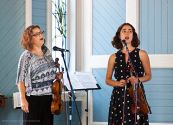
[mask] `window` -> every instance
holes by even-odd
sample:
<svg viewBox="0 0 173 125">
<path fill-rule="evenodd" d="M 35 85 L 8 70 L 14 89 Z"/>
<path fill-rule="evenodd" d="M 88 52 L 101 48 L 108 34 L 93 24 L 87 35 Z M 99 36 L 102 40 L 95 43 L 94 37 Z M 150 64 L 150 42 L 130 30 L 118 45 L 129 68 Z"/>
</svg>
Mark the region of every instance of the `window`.
<svg viewBox="0 0 173 125">
<path fill-rule="evenodd" d="M 66 4 L 67 6 L 66 0 L 52 0 L 52 47 L 56 46 L 57 47 L 62 48 L 66 48 L 66 31 L 67 27 L 66 23 L 67 21 L 66 22 L 67 9 Z M 56 59 L 54 58 L 59 58 L 59 62 L 62 67 L 63 64 L 63 59 L 61 57 L 61 52 L 57 51 L 54 51 L 53 49 L 52 54 L 53 58 Z M 65 52 L 65 56 L 66 58 L 66 54 Z"/>
</svg>

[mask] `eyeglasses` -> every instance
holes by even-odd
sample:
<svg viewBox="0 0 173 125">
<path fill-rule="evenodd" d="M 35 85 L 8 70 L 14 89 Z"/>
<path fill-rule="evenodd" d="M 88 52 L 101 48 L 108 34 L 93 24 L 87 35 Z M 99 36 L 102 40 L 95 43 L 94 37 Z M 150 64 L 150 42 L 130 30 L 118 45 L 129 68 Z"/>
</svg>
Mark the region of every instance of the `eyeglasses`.
<svg viewBox="0 0 173 125">
<path fill-rule="evenodd" d="M 44 32 L 45 31 L 41 31 L 39 32 L 38 32 L 34 34 L 31 35 L 33 36 L 39 36 L 43 34 Z"/>
</svg>

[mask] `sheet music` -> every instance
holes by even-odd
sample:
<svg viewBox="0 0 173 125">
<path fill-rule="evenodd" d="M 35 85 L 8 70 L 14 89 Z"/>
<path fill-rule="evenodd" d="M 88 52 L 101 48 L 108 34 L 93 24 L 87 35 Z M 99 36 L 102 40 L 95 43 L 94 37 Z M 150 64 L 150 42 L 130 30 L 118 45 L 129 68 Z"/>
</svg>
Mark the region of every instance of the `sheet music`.
<svg viewBox="0 0 173 125">
<path fill-rule="evenodd" d="M 20 93 L 18 92 L 14 92 L 13 95 L 13 105 L 14 109 L 20 108 L 21 106 L 20 97 Z"/>
<path fill-rule="evenodd" d="M 93 88 L 94 90 L 94 88 L 98 88 L 96 79 L 94 77 L 92 74 L 93 73 L 85 72 L 76 72 L 72 74 L 68 74 L 70 75 L 70 79 L 72 84 L 73 89 L 89 89 Z M 68 80 L 66 76 L 66 74 L 64 74 L 64 83 L 68 90 L 71 90 Z"/>
</svg>

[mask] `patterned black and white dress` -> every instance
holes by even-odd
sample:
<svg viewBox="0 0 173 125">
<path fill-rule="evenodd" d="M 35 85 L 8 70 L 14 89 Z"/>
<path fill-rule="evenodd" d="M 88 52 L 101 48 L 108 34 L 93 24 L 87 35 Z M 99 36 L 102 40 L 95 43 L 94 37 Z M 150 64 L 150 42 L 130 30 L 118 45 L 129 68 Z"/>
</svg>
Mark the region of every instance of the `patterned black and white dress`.
<svg viewBox="0 0 173 125">
<path fill-rule="evenodd" d="M 127 86 L 125 98 L 126 99 L 124 107 L 124 92 L 125 88 L 123 87 L 114 87 L 112 92 L 110 104 L 109 110 L 108 125 L 120 125 L 122 124 L 123 114 L 124 112 L 124 125 L 135 125 L 134 120 L 135 122 L 135 116 L 131 111 L 132 98 L 130 96 L 128 92 L 128 90 L 131 85 L 132 84 L 128 83 Z M 128 63 L 126 63 L 125 58 L 125 54 L 120 51 L 122 50 L 120 50 L 116 53 L 115 66 L 114 76 L 119 82 L 119 80 L 128 78 L 130 75 L 129 71 L 127 71 L 127 69 Z M 136 48 L 128 54 L 130 54 L 130 56 L 131 60 L 139 77 L 140 77 L 144 75 L 144 69 L 142 65 L 142 63 L 139 56 L 139 50 L 141 49 Z M 149 115 L 145 115 L 141 114 L 140 113 L 137 125 L 149 125 L 148 116 Z"/>
</svg>

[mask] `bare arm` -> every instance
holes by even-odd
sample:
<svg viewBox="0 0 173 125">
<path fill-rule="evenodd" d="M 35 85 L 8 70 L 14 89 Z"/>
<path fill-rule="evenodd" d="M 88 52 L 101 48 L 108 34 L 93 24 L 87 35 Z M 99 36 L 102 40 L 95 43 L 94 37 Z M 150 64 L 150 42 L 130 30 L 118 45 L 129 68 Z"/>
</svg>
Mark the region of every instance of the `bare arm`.
<svg viewBox="0 0 173 125">
<path fill-rule="evenodd" d="M 125 80 L 116 81 L 112 79 L 113 72 L 114 70 L 115 62 L 115 58 L 116 58 L 115 54 L 112 54 L 109 58 L 107 69 L 106 76 L 106 81 L 105 79 L 106 84 L 114 87 L 115 86 L 123 87 L 125 84 L 126 83 Z"/>
<path fill-rule="evenodd" d="M 150 61 L 148 55 L 144 50 L 140 50 L 139 55 L 142 62 L 142 64 L 144 68 L 145 75 L 144 76 L 139 78 L 139 79 L 141 82 L 145 82 L 150 80 L 152 76 L 151 77 L 151 72 Z"/>
<path fill-rule="evenodd" d="M 21 103 L 21 107 L 24 112 L 29 112 L 28 105 L 28 103 L 25 96 L 25 92 L 26 92 L 25 88 L 24 83 L 20 81 L 18 84 L 18 88 L 19 90 Z"/>
</svg>

